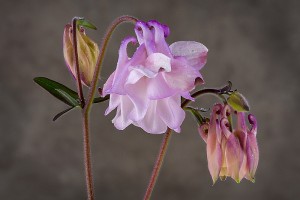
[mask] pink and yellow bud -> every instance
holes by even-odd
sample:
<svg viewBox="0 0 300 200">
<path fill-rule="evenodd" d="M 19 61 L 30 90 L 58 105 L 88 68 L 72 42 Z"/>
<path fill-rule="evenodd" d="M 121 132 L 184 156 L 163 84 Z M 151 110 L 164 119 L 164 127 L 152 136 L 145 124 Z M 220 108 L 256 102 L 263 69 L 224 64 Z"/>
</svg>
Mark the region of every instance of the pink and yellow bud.
<svg viewBox="0 0 300 200">
<path fill-rule="evenodd" d="M 80 78 L 83 84 L 90 86 L 93 76 L 97 60 L 99 53 L 99 49 L 97 44 L 88 37 L 85 33 L 84 29 L 81 27 L 76 30 L 77 32 L 77 40 L 78 60 L 79 64 Z M 66 64 L 69 70 L 76 79 L 76 73 L 74 51 L 72 27 L 70 24 L 67 24 L 64 29 L 63 42 L 63 51 Z"/>
<path fill-rule="evenodd" d="M 226 177 L 231 177 L 238 183 L 244 178 L 254 182 L 254 176 L 258 165 L 259 155 L 258 147 L 256 138 L 257 128 L 256 118 L 251 114 L 248 116 L 249 122 L 253 127 L 249 130 L 246 124 L 244 112 L 237 112 L 237 122 L 236 129 L 232 130 L 231 121 L 231 108 L 227 105 L 223 106 L 217 103 L 213 108 L 209 124 L 205 124 L 199 127 L 199 132 L 201 136 L 207 144 L 207 151 L 208 167 L 214 183 L 219 178 L 224 181 Z"/>
</svg>

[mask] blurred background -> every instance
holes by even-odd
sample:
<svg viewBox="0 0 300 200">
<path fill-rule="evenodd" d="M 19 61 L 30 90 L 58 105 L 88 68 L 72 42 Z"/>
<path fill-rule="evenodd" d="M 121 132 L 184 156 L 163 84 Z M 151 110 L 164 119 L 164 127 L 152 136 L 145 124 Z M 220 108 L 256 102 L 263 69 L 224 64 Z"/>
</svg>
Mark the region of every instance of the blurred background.
<svg viewBox="0 0 300 200">
<path fill-rule="evenodd" d="M 151 0 L 147 1 L 129 0 L 77 0 L 55 1 L 29 0 L 24 1 L 14 0 L 2 1 L 0 9 L 1 24 L 0 31 L 0 135 L 0 199 L 15 200 L 49 199 L 64 200 L 77 200 L 86 199 L 84 175 L 80 110 L 72 111 L 55 122 L 51 122 L 54 115 L 67 107 L 35 84 L 32 79 L 37 76 L 45 76 L 60 82 L 74 89 L 75 85 L 65 65 L 62 52 L 62 37 L 64 26 L 75 16 L 83 16 L 98 27 L 98 31 L 88 31 L 89 35 L 99 44 L 106 28 L 113 19 L 124 14 L 132 15 L 144 20 L 156 19 L 170 27 L 171 33 L 167 40 L 169 44 L 179 40 L 194 40 L 205 44 L 209 50 L 208 63 L 202 71 L 207 87 L 219 87 L 231 80 L 235 89 L 239 89 L 249 100 L 252 112 L 257 118 L 259 123 L 258 138 L 260 149 L 260 160 L 255 184 L 245 180 L 238 184 L 229 178 L 224 182 L 219 181 L 213 186 L 207 167 L 206 146 L 198 134 L 196 123 L 191 116 L 187 115 L 180 134 L 173 134 L 163 167 L 152 197 L 159 200 L 230 199 L 256 200 L 275 199 L 298 199 L 300 195 L 300 155 L 299 113 L 300 55 L 300 3 L 296 0 L 260 0 L 238 1 L 192 0 Z M 111 122 L 114 114 L 104 117 L 107 102 L 93 107 L 91 127 L 93 169 L 95 185 L 96 199 L 114 200 L 118 199 L 129 200 L 142 199 L 150 177 L 152 169 L 163 135 L 152 135 L 144 133 L 141 129 L 131 126 L 123 131 L 116 130 Z M 125 36 L 134 35 L 133 26 L 129 24 L 120 27 L 115 33 L 109 47 L 104 64 L 101 86 L 115 68 L 118 56 L 117 52 L 121 41 Z M 198 106 L 209 107 L 218 100 L 208 96 L 196 102 Z"/>
</svg>

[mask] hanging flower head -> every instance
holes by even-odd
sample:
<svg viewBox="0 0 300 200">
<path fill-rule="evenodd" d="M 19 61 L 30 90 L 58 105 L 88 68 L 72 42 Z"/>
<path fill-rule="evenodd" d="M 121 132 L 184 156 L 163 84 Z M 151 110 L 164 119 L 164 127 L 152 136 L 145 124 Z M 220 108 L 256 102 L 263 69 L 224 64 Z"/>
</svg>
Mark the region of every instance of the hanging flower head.
<svg viewBox="0 0 300 200">
<path fill-rule="evenodd" d="M 79 27 L 76 31 L 77 31 L 77 43 L 78 57 L 80 74 L 83 85 L 84 83 L 86 86 L 90 86 L 94 73 L 95 67 L 99 53 L 99 50 L 98 45 L 87 36 L 83 27 Z M 68 68 L 75 79 L 76 77 L 75 61 L 74 54 L 72 28 L 71 24 L 67 24 L 65 27 L 64 31 L 63 42 L 63 49 L 65 61 Z"/>
<path fill-rule="evenodd" d="M 227 105 L 216 104 L 213 109 L 209 124 L 204 124 L 199 127 L 199 132 L 204 141 L 207 143 L 207 151 L 208 167 L 214 183 L 215 183 L 219 176 L 223 180 L 228 176 L 233 178 L 238 184 L 244 177 L 253 182 L 254 182 L 254 176 L 258 165 L 259 155 L 258 147 L 256 138 L 257 128 L 257 123 L 255 118 L 252 114 L 248 115 L 249 123 L 253 126 L 250 130 L 246 125 L 244 112 L 237 112 L 237 128 L 232 130 L 231 123 L 231 115 L 232 109 Z"/>
<path fill-rule="evenodd" d="M 119 50 L 119 57 L 116 69 L 110 76 L 103 88 L 103 95 L 110 94 L 110 102 L 105 114 L 109 113 L 117 107 L 117 112 L 113 122 L 116 128 L 121 130 L 125 129 L 128 125 L 133 124 L 143 129 L 149 133 L 164 133 L 168 127 L 178 132 L 185 117 L 185 113 L 181 107 L 181 97 L 192 99 L 189 92 L 194 89 L 196 83 L 204 83 L 199 70 L 206 64 L 207 48 L 200 43 L 190 41 L 182 42 L 176 42 L 169 46 L 164 39 L 170 34 L 168 27 L 156 21 L 144 22 L 140 21 L 136 23 L 135 30 L 137 38 L 131 37 L 124 39 Z M 130 43 L 136 43 L 138 41 L 139 47 L 130 59 L 127 54 L 127 45 Z"/>
</svg>

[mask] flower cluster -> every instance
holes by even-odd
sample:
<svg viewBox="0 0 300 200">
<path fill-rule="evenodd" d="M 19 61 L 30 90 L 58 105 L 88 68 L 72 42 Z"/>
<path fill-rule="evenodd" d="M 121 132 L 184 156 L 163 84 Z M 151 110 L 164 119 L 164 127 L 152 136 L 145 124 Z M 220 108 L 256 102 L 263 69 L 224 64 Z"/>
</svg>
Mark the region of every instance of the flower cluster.
<svg viewBox="0 0 300 200">
<path fill-rule="evenodd" d="M 199 70 L 205 65 L 208 49 L 200 43 L 191 41 L 184 41 L 176 42 L 169 46 L 164 39 L 171 33 L 168 27 L 156 21 L 152 21 L 146 22 L 138 21 L 135 26 L 135 31 L 137 38 L 131 37 L 126 38 L 122 43 L 119 50 L 119 57 L 116 69 L 109 78 L 105 84 L 103 90 L 103 96 L 110 94 L 110 99 L 109 106 L 105 113 L 106 115 L 117 108 L 116 116 L 112 120 L 116 128 L 122 130 L 131 124 L 140 127 L 148 133 L 164 133 L 168 127 L 178 132 L 185 117 L 185 113 L 181 106 L 181 97 L 188 99 L 193 100 L 189 92 L 194 89 L 196 83 L 204 83 Z M 127 50 L 128 43 L 136 43 L 138 40 L 139 46 L 131 58 L 128 57 Z"/>
<path fill-rule="evenodd" d="M 258 147 L 256 138 L 257 130 L 257 123 L 255 117 L 251 114 L 248 115 L 249 122 L 252 126 L 250 130 L 246 124 L 244 112 L 233 112 L 237 114 L 237 127 L 232 131 L 231 121 L 232 109 L 227 105 L 216 104 L 213 108 L 209 123 L 202 124 L 199 128 L 199 132 L 204 141 L 207 143 L 207 151 L 208 167 L 214 183 L 215 183 L 219 176 L 223 180 L 228 176 L 232 178 L 237 182 L 239 182 L 244 178 L 254 182 L 254 176 L 257 168 L 259 157 Z"/>
</svg>

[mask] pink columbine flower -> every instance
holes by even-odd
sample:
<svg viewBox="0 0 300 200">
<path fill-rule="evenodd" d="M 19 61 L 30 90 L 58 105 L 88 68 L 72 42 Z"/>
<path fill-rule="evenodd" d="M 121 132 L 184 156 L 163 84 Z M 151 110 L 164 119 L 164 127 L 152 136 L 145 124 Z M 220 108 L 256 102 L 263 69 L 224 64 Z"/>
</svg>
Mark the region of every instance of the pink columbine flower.
<svg viewBox="0 0 300 200">
<path fill-rule="evenodd" d="M 257 123 L 255 118 L 252 114 L 248 115 L 249 123 L 253 126 L 250 130 L 246 125 L 244 112 L 237 112 L 237 124 L 236 128 L 232 130 L 230 122 L 230 117 L 232 110 L 228 105 L 223 106 L 220 104 L 216 104 L 213 109 L 209 123 L 204 124 L 199 127 L 199 132 L 204 141 L 207 143 L 207 151 L 208 167 L 214 183 L 215 183 L 219 176 L 223 180 L 228 176 L 232 178 L 237 182 L 240 182 L 244 177 L 253 182 L 254 182 L 254 176 L 258 165 L 259 155 L 258 147 L 256 138 L 257 128 Z"/>
<path fill-rule="evenodd" d="M 83 85 L 84 83 L 86 86 L 90 86 L 94 73 L 96 62 L 98 57 L 99 51 L 98 45 L 93 41 L 85 34 L 85 30 L 81 27 L 77 30 L 77 44 L 78 56 L 80 75 Z M 65 61 L 68 68 L 75 79 L 76 77 L 74 53 L 73 42 L 72 27 L 69 23 L 65 27 L 64 31 L 63 40 L 63 49 Z"/>
<path fill-rule="evenodd" d="M 105 113 L 106 115 L 117 107 L 117 113 L 112 121 L 117 129 L 123 130 L 130 124 L 140 127 L 148 133 L 164 133 L 168 127 L 178 132 L 185 117 L 185 113 L 181 107 L 181 97 L 192 99 L 189 92 L 194 89 L 195 83 L 204 83 L 199 70 L 206 64 L 207 48 L 200 43 L 191 41 L 184 41 L 176 42 L 169 46 L 164 39 L 169 35 L 169 28 L 166 26 L 155 21 L 144 22 L 140 21 L 136 23 L 135 30 L 137 40 L 133 37 L 126 38 L 121 44 L 119 52 L 119 57 L 116 69 L 110 76 L 103 88 L 103 95 L 110 94 L 110 99 L 109 106 Z M 128 43 L 136 43 L 138 40 L 139 46 L 131 58 L 128 57 L 127 50 Z"/>
</svg>

